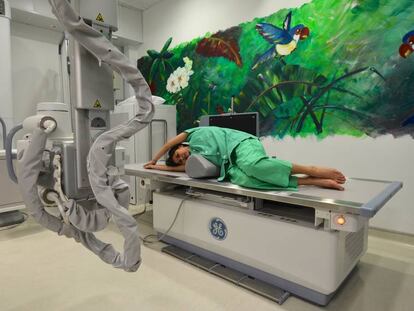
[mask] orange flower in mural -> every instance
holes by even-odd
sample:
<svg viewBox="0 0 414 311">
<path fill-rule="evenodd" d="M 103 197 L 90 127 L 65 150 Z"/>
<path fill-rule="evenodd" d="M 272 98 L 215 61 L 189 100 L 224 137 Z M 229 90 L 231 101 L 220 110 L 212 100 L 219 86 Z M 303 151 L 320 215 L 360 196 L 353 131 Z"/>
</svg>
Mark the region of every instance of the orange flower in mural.
<svg viewBox="0 0 414 311">
<path fill-rule="evenodd" d="M 399 49 L 400 56 L 406 58 L 414 52 L 414 30 L 413 30 L 404 35 L 404 36 L 402 40 L 403 42 Z"/>
</svg>

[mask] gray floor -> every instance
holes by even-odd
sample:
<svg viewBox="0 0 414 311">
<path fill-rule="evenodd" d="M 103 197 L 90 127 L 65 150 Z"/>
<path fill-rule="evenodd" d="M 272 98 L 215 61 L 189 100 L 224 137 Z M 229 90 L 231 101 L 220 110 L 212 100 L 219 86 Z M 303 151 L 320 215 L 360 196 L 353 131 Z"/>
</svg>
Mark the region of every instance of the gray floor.
<svg viewBox="0 0 414 311">
<path fill-rule="evenodd" d="M 322 308 L 292 296 L 281 306 L 267 299 L 245 290 L 172 257 L 160 252 L 161 243 L 148 247 L 142 247 L 143 263 L 137 273 L 128 273 L 111 268 L 74 241 L 54 235 L 30 220 L 16 229 L 0 232 L 0 310 L 114 310 L 118 311 L 125 310 L 258 310 L 317 310 L 410 311 L 414 310 L 414 247 L 413 238 L 376 232 L 370 234 L 368 251 L 361 261 L 356 271 L 327 307 Z M 118 247 L 122 245 L 122 239 L 113 226 L 98 235 L 103 239 L 111 241 Z M 151 230 L 148 220 L 142 219 L 140 223 L 141 234 L 149 234 Z"/>
</svg>

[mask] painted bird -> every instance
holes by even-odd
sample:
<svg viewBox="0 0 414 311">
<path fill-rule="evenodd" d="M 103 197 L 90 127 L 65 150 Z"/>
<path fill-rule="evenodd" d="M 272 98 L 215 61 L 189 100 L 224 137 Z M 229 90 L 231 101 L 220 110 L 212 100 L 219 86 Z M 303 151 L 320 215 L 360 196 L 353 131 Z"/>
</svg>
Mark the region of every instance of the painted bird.
<svg viewBox="0 0 414 311">
<path fill-rule="evenodd" d="M 404 35 L 402 40 L 403 44 L 402 43 L 399 49 L 399 55 L 400 53 L 401 57 L 406 58 L 411 54 L 414 52 L 414 30 L 411 31 Z"/>
<path fill-rule="evenodd" d="M 272 45 L 270 49 L 260 56 L 256 63 L 252 68 L 254 70 L 257 66 L 266 61 L 273 58 L 277 55 L 284 56 L 290 55 L 296 48 L 299 40 L 305 39 L 309 36 L 310 30 L 302 24 L 297 25 L 291 28 L 291 24 L 292 12 L 288 12 L 283 23 L 283 28 L 280 28 L 274 25 L 267 23 L 260 23 L 256 25 L 257 31 Z"/>
<path fill-rule="evenodd" d="M 402 122 L 402 126 L 414 125 L 414 115 L 413 115 L 409 117 Z"/>
</svg>

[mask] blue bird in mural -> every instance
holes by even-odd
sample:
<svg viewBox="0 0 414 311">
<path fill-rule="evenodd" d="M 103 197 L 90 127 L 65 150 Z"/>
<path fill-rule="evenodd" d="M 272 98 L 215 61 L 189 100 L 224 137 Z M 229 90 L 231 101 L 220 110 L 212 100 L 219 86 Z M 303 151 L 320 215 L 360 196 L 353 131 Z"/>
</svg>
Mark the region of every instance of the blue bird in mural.
<svg viewBox="0 0 414 311">
<path fill-rule="evenodd" d="M 399 52 L 401 57 L 406 58 L 411 54 L 414 52 L 414 30 L 412 30 L 405 34 L 402 39 L 403 44 L 400 45 Z"/>
<path fill-rule="evenodd" d="M 273 46 L 263 54 L 259 57 L 255 64 L 252 68 L 253 70 L 257 68 L 257 66 L 272 58 L 274 58 L 277 54 L 283 57 L 291 54 L 296 48 L 299 40 L 305 39 L 309 36 L 310 30 L 302 24 L 297 25 L 291 28 L 292 11 L 286 15 L 282 28 L 276 26 L 268 23 L 260 23 L 256 25 L 257 31 Z"/>
<path fill-rule="evenodd" d="M 403 121 L 402 124 L 403 128 L 405 126 L 411 125 L 414 125 L 414 115 L 412 115 L 412 116 Z"/>
</svg>

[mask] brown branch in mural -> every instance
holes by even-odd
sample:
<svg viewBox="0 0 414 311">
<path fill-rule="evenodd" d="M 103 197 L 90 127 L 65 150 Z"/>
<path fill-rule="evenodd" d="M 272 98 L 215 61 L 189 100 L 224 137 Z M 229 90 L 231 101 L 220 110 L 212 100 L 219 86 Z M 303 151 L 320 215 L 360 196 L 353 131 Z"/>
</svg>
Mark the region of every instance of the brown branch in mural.
<svg viewBox="0 0 414 311">
<path fill-rule="evenodd" d="M 236 49 L 232 45 L 232 44 L 220 38 L 210 37 L 212 38 L 206 38 L 201 41 L 198 46 L 196 52 L 204 56 L 221 56 L 225 57 L 230 60 L 233 61 L 240 67 L 242 66 L 242 62 L 241 57 Z"/>
<path fill-rule="evenodd" d="M 219 32 L 215 34 L 210 37 L 202 39 L 197 45 L 196 52 L 201 55 L 208 57 L 217 57 L 221 56 L 226 58 L 235 63 L 240 67 L 242 67 L 242 59 L 240 53 L 239 54 L 240 49 L 237 41 L 240 34 L 240 30 L 236 27 L 234 27 L 225 32 Z"/>
</svg>

